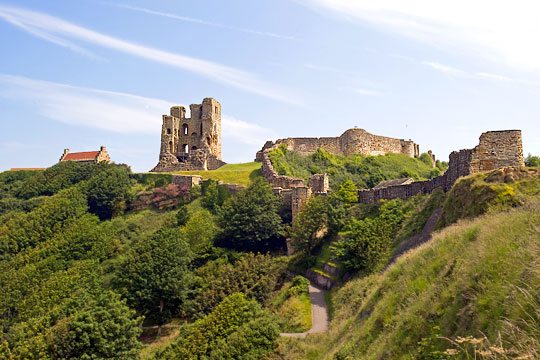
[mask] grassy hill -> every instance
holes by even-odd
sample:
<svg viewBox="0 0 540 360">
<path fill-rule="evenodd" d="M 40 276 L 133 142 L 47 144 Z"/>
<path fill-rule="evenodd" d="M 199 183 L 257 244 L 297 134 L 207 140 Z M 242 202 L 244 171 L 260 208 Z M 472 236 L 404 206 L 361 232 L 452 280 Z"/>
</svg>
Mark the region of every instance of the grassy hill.
<svg viewBox="0 0 540 360">
<path fill-rule="evenodd" d="M 370 188 L 375 186 L 382 180 L 410 177 L 416 180 L 423 180 L 432 178 L 441 174 L 448 164 L 438 162 L 439 167 L 434 169 L 429 155 L 424 154 L 419 158 L 412 158 L 404 154 L 389 154 L 378 156 L 367 156 L 356 154 L 348 156 L 336 155 L 319 148 L 315 153 L 305 156 L 295 152 L 287 150 L 287 146 L 283 145 L 268 153 L 273 165 L 278 174 L 297 177 L 307 181 L 311 175 L 318 173 L 327 173 L 329 177 L 330 188 L 335 189 L 346 180 L 351 180 L 360 188 Z"/>
<path fill-rule="evenodd" d="M 175 172 L 175 174 L 200 175 L 206 179 L 213 179 L 218 181 L 222 181 L 226 183 L 235 184 L 246 186 L 250 184 L 256 177 L 261 176 L 261 162 L 249 162 L 251 163 L 231 164 L 227 164 L 216 170 L 204 171 L 183 171 Z"/>
<path fill-rule="evenodd" d="M 333 316 L 328 333 L 309 337 L 305 340 L 282 339 L 279 352 L 288 359 L 528 359 L 537 359 L 540 355 L 540 304 L 538 292 L 540 281 L 540 188 L 539 170 L 516 170 L 506 171 L 500 170 L 476 175 L 460 180 L 448 195 L 443 207 L 446 218 L 442 220 L 442 225 L 460 220 L 436 233 L 431 241 L 403 256 L 385 272 L 350 281 L 332 294 Z"/>
</svg>

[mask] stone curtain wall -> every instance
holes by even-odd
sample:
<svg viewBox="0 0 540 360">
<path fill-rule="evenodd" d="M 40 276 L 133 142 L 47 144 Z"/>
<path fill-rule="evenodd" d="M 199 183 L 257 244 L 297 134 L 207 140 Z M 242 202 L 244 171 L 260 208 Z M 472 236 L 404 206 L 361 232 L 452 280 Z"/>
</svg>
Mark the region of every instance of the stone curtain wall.
<svg viewBox="0 0 540 360">
<path fill-rule="evenodd" d="M 270 148 L 275 145 L 286 144 L 288 150 L 297 152 L 303 155 L 308 155 L 313 153 L 319 148 L 326 150 L 334 154 L 343 155 L 347 156 L 352 154 L 375 155 L 383 155 L 387 153 L 403 153 L 412 157 L 419 155 L 419 146 L 410 140 L 398 139 L 375 135 L 369 133 L 362 129 L 354 128 L 346 131 L 339 137 L 305 138 L 293 138 L 279 139 L 274 143 L 270 141 L 265 144 L 262 150 L 257 153 L 256 161 L 262 161 L 262 151 Z"/>
<path fill-rule="evenodd" d="M 448 169 L 444 174 L 431 180 L 414 182 L 410 184 L 391 186 L 379 189 L 361 189 L 358 193 L 360 203 L 375 203 L 380 200 L 389 200 L 398 198 L 407 199 L 415 195 L 431 193 L 437 188 L 441 188 L 446 192 L 451 188 L 458 178 L 479 172 L 511 166 L 524 166 L 521 130 L 509 130 L 507 131 L 492 131 L 484 133 L 480 136 L 480 144 L 473 149 L 467 149 L 451 153 Z"/>
</svg>

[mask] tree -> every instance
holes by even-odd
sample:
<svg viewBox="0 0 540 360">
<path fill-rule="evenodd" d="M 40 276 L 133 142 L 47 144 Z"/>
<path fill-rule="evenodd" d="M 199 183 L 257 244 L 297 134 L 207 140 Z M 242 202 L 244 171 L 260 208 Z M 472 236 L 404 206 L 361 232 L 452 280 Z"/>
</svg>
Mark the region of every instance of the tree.
<svg viewBox="0 0 540 360">
<path fill-rule="evenodd" d="M 345 204 L 350 205 L 358 202 L 358 189 L 354 183 L 349 179 L 339 186 L 338 190 L 335 192 L 335 196 L 341 200 Z"/>
<path fill-rule="evenodd" d="M 96 299 L 85 297 L 86 304 L 72 315 L 60 320 L 48 331 L 47 342 L 49 351 L 54 358 L 103 359 L 138 359 L 142 344 L 137 340 L 141 330 L 138 326 L 142 319 L 134 316 L 135 312 L 126 305 L 125 300 L 121 300 L 119 295 L 111 291 L 104 291 Z"/>
<path fill-rule="evenodd" d="M 201 255 L 213 247 L 213 241 L 218 229 L 214 222 L 213 216 L 207 209 L 201 209 L 193 214 L 181 229 L 181 230 L 193 253 L 197 255 Z"/>
<path fill-rule="evenodd" d="M 120 292 L 125 296 L 130 304 L 143 314 L 147 314 L 157 322 L 160 326 L 168 321 L 171 317 L 186 301 L 194 278 L 190 270 L 190 265 L 193 256 L 188 244 L 178 229 L 160 230 L 147 239 L 141 239 L 133 247 L 119 267 L 115 283 Z"/>
<path fill-rule="evenodd" d="M 217 222 L 222 230 L 218 236 L 218 244 L 223 246 L 241 250 L 264 251 L 275 246 L 283 226 L 281 219 L 278 213 L 279 207 L 279 200 L 273 193 L 269 184 L 261 177 L 255 180 L 250 186 L 225 202 L 218 214 Z"/>
<path fill-rule="evenodd" d="M 327 228 L 328 217 L 327 216 L 327 199 L 321 196 L 322 197 L 313 197 L 309 199 L 304 210 L 299 213 L 294 219 L 292 225 L 289 230 L 289 234 L 291 238 L 293 246 L 296 251 L 302 251 L 308 254 L 320 243 L 323 237 L 321 233 L 325 232 Z"/>
<path fill-rule="evenodd" d="M 90 212 L 94 213 L 102 220 L 111 218 L 115 215 L 122 213 L 125 208 L 125 202 L 128 197 L 128 192 L 130 184 L 129 173 L 129 169 L 122 166 L 114 166 L 102 172 L 88 181 L 87 188 L 88 204 Z"/>
<path fill-rule="evenodd" d="M 540 157 L 536 156 L 534 156 L 529 153 L 525 160 L 525 165 L 531 167 L 540 166 Z"/>
</svg>

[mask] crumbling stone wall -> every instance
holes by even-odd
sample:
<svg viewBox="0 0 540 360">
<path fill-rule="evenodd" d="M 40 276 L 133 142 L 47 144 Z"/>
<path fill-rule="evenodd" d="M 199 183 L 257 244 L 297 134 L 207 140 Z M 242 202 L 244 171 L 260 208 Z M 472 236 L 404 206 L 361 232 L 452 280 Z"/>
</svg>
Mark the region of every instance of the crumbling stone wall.
<svg viewBox="0 0 540 360">
<path fill-rule="evenodd" d="M 520 130 L 509 130 L 507 131 L 492 131 L 483 133 L 480 137 L 479 145 L 472 149 L 466 149 L 451 153 L 449 159 L 449 166 L 446 172 L 442 175 L 430 180 L 414 182 L 410 184 L 391 186 L 378 189 L 361 189 L 358 193 L 360 203 L 375 203 L 381 199 L 389 200 L 398 198 L 406 199 L 416 195 L 430 193 L 439 188 L 446 192 L 451 188 L 458 178 L 479 172 L 512 166 L 524 166 L 522 143 L 522 135 Z"/>
<path fill-rule="evenodd" d="M 204 98 L 201 104 L 190 104 L 191 117 L 186 119 L 186 109 L 182 106 L 173 106 L 170 110 L 170 115 L 163 115 L 159 162 L 152 172 L 202 170 L 211 170 L 219 168 L 225 164 L 221 159 L 221 104 L 212 98 Z"/>
<path fill-rule="evenodd" d="M 314 152 L 319 148 L 323 149 L 335 154 L 347 156 L 353 154 L 376 155 L 383 155 L 389 153 L 402 153 L 412 157 L 419 155 L 419 146 L 410 140 L 398 139 L 375 135 L 368 133 L 365 129 L 354 128 L 346 131 L 339 137 L 305 138 L 293 138 L 279 139 L 275 142 L 268 141 L 257 154 L 256 161 L 262 161 L 262 152 L 277 145 L 286 144 L 288 149 L 299 153 L 303 155 L 308 155 Z"/>
</svg>

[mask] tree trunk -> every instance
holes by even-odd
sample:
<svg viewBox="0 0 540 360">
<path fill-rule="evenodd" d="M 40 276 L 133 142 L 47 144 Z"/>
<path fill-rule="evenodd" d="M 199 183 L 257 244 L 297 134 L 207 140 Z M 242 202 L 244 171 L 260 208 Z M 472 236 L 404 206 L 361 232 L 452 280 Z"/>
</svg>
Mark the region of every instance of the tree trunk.
<svg viewBox="0 0 540 360">
<path fill-rule="evenodd" d="M 163 299 L 160 299 L 160 310 L 159 308 L 160 315 L 163 311 L 164 305 L 164 303 Z M 161 336 L 162 324 L 160 324 L 159 323 L 158 328 L 157 336 Z M 161 322 L 161 316 L 159 321 Z"/>
</svg>

